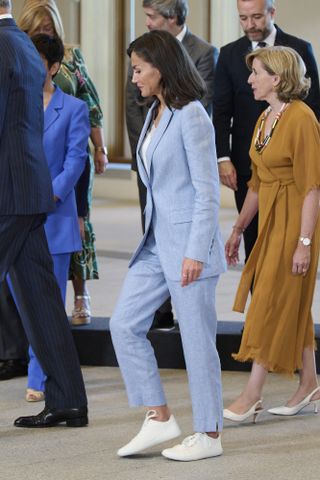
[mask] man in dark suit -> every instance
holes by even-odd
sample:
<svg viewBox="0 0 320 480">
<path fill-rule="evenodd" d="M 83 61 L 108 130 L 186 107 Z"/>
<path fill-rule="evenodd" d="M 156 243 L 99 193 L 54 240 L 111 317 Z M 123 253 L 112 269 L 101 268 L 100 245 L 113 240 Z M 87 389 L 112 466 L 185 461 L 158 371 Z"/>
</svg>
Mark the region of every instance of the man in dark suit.
<svg viewBox="0 0 320 480">
<path fill-rule="evenodd" d="M 146 18 L 146 25 L 149 30 L 164 30 L 168 31 L 180 41 L 183 45 L 193 61 L 196 67 L 206 84 L 207 92 L 202 102 L 210 116 L 212 110 L 213 88 L 215 70 L 215 66 L 218 58 L 218 50 L 211 45 L 190 32 L 185 24 L 188 11 L 188 5 L 187 0 L 143 0 L 142 4 Z M 132 154 L 132 170 L 137 171 L 136 154 L 136 150 L 139 138 L 148 110 L 149 109 L 138 104 L 140 96 L 139 90 L 136 85 L 131 82 L 132 74 L 132 70 L 129 66 L 126 90 L 126 115 L 127 127 Z M 170 299 L 155 313 L 155 319 L 153 323 L 153 328 L 158 327 L 164 328 L 173 326 L 173 317 Z M 146 189 L 137 172 L 137 178 L 141 211 L 142 227 L 144 232 L 144 211 L 146 204 Z"/>
<path fill-rule="evenodd" d="M 11 0 L 0 0 L 0 218 L 0 286 L 8 272 L 25 332 L 47 376 L 46 387 L 46 404 L 44 410 L 37 415 L 17 418 L 15 425 L 21 427 L 49 427 L 65 421 L 68 426 L 83 426 L 87 424 L 87 401 L 80 366 L 57 283 L 53 271 L 53 267 L 43 227 L 47 212 L 54 210 L 54 203 L 50 177 L 42 145 L 43 119 L 43 106 L 42 91 L 45 75 L 43 65 L 38 53 L 27 36 L 18 29 L 11 15 Z"/>
<path fill-rule="evenodd" d="M 311 78 L 311 89 L 306 101 L 313 110 L 318 118 L 320 117 L 320 102 L 319 81 L 317 67 L 310 43 L 283 32 L 278 26 L 274 25 L 275 8 L 273 0 L 238 0 L 237 4 L 241 23 L 245 36 L 225 46 L 221 50 L 216 70 L 214 90 L 213 111 L 213 119 L 216 132 L 216 141 L 220 178 L 222 183 L 234 191 L 237 208 L 240 213 L 247 191 L 247 183 L 251 176 L 249 149 L 255 124 L 259 116 L 268 105 L 263 102 L 255 102 L 250 85 L 247 82 L 250 73 L 245 62 L 245 56 L 250 50 L 265 46 L 280 45 L 292 47 L 300 54 L 306 64 L 307 76 Z M 245 252 L 248 258 L 257 236 L 257 215 L 244 233 Z"/>
</svg>

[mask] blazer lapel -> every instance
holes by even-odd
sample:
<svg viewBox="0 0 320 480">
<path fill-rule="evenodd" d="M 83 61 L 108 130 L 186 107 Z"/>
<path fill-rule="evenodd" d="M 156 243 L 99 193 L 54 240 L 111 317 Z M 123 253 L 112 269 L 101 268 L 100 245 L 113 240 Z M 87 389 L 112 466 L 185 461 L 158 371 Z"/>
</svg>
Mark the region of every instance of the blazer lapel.
<svg viewBox="0 0 320 480">
<path fill-rule="evenodd" d="M 150 178 L 150 171 L 154 153 L 165 132 L 169 125 L 172 119 L 175 110 L 170 110 L 167 106 L 163 113 L 159 123 L 153 135 L 149 146 L 147 150 L 147 155 L 149 170 L 148 174 Z"/>
<path fill-rule="evenodd" d="M 285 37 L 285 35 L 283 31 L 276 25 L 275 26 L 277 31 L 275 39 L 275 45 L 279 45 L 282 46 L 287 44 Z"/>
<path fill-rule="evenodd" d="M 192 48 L 194 44 L 194 38 L 192 34 L 190 32 L 188 28 L 187 29 L 186 33 L 182 40 L 182 44 L 187 50 Z"/>
<path fill-rule="evenodd" d="M 252 44 L 250 40 L 245 36 L 244 36 L 239 40 L 241 41 L 240 45 L 240 49 L 243 56 L 244 57 L 252 51 Z"/>
<path fill-rule="evenodd" d="M 152 118 L 154 109 L 156 108 L 158 102 L 156 100 L 151 106 L 148 111 L 138 142 L 136 152 L 137 165 L 141 180 L 148 189 L 149 185 L 149 181 L 148 174 L 141 156 L 141 147 L 144 140 Z"/>
<path fill-rule="evenodd" d="M 58 119 L 60 115 L 60 111 L 63 107 L 63 95 L 61 90 L 57 87 L 51 99 L 49 104 L 46 109 L 44 113 L 44 131 L 47 131 L 52 125 Z"/>
<path fill-rule="evenodd" d="M 150 175 L 150 170 L 154 152 L 162 137 L 168 127 L 173 115 L 174 111 L 166 107 L 164 111 L 158 126 L 155 131 L 152 138 L 149 146 L 147 150 L 147 158 L 149 167 L 147 172 L 143 161 L 141 157 L 141 147 L 148 129 L 150 125 L 154 112 L 154 111 L 157 106 L 158 102 L 156 100 L 150 108 L 148 113 L 138 142 L 136 154 L 138 167 L 141 179 L 147 187 L 150 183 L 149 179 Z"/>
</svg>

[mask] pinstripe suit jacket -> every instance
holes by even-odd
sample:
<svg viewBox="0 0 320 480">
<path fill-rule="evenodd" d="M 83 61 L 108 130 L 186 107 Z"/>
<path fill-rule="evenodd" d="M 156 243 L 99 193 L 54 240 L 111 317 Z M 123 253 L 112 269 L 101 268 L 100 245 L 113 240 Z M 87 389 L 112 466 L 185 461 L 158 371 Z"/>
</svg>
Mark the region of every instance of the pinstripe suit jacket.
<svg viewBox="0 0 320 480">
<path fill-rule="evenodd" d="M 0 19 L 0 215 L 29 215 L 49 212 L 54 208 L 53 195 L 50 175 L 44 153 L 42 140 L 43 128 L 43 108 L 42 91 L 45 74 L 42 62 L 38 53 L 26 34 L 18 29 L 13 19 Z"/>
</svg>

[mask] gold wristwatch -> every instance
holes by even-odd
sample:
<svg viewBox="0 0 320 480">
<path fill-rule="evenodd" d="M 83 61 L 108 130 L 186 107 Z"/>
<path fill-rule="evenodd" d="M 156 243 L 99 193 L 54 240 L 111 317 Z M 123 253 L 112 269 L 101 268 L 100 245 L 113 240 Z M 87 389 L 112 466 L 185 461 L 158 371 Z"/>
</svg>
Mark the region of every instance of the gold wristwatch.
<svg viewBox="0 0 320 480">
<path fill-rule="evenodd" d="M 312 243 L 310 238 L 301 236 L 300 238 L 299 236 L 299 241 L 305 246 L 310 246 L 311 244 Z"/>
</svg>

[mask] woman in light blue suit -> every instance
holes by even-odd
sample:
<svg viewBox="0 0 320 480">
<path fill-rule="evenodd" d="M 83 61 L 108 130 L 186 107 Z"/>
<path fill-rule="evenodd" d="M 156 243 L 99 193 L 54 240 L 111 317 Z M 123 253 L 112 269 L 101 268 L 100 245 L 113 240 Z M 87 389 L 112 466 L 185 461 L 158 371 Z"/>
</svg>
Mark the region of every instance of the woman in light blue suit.
<svg viewBox="0 0 320 480">
<path fill-rule="evenodd" d="M 59 69 L 64 53 L 64 48 L 60 39 L 41 34 L 31 38 L 44 62 L 47 73 L 43 94 L 44 100 L 44 148 L 52 180 L 53 189 L 56 206 L 56 210 L 48 215 L 45 225 L 45 230 L 50 251 L 53 260 L 54 270 L 61 292 L 62 298 L 65 303 L 68 275 L 71 253 L 82 249 L 75 197 L 74 187 L 84 168 L 87 155 L 87 144 L 90 131 L 87 106 L 84 102 L 66 94 L 53 84 L 52 79 Z M 30 346 L 29 349 L 28 385 L 26 399 L 30 401 L 38 401 L 44 398 L 44 389 L 45 375 Z"/>
<path fill-rule="evenodd" d="M 128 51 L 133 69 L 133 82 L 137 84 L 143 97 L 154 99 L 141 134 L 137 149 L 137 159 L 140 176 L 147 189 L 146 224 L 145 233 L 129 264 L 129 269 L 110 325 L 113 342 L 131 406 L 145 405 L 148 409 L 146 418 L 140 431 L 130 442 L 118 451 L 118 456 L 127 456 L 135 454 L 180 435 L 180 430 L 168 407 L 161 383 L 153 350 L 146 336 L 157 308 L 171 295 L 178 316 L 192 403 L 195 434 L 188 437 L 180 444 L 161 452 L 165 457 L 176 460 L 188 461 L 221 455 L 222 401 L 220 363 L 215 344 L 216 331 L 215 290 L 219 275 L 225 270 L 224 251 L 218 224 L 219 202 L 219 186 L 213 126 L 206 112 L 199 101 L 204 92 L 203 82 L 182 46 L 172 35 L 164 31 L 152 31 L 141 36 L 131 44 Z"/>
</svg>

